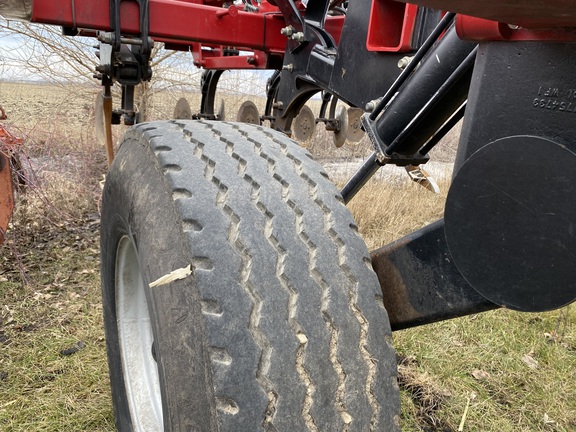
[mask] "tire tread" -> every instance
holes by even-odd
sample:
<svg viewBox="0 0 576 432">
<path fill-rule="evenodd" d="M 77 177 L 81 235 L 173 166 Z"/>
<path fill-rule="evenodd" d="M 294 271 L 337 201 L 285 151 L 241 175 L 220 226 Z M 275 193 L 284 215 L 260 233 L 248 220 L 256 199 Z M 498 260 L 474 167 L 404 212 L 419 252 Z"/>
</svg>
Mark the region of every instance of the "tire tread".
<svg viewBox="0 0 576 432">
<path fill-rule="evenodd" d="M 174 121 L 141 124 L 131 129 L 127 135 L 148 144 L 172 197 L 188 245 L 201 303 L 220 430 L 254 430 L 254 423 L 267 431 L 397 430 L 399 404 L 394 351 L 390 343 L 390 328 L 385 310 L 377 304 L 379 284 L 369 264 L 369 256 L 352 217 L 325 171 L 314 161 L 309 153 L 281 134 L 256 125 L 201 121 Z"/>
</svg>

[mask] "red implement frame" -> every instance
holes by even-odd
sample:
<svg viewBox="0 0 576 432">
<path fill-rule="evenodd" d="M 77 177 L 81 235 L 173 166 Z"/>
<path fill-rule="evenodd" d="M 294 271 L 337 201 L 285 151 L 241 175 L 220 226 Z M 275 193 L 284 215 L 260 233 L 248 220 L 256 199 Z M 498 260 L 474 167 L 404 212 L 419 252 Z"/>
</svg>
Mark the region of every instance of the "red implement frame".
<svg viewBox="0 0 576 432">
<path fill-rule="evenodd" d="M 185 47 L 197 42 L 215 45 L 233 46 L 250 50 L 259 50 L 271 53 L 284 53 L 286 38 L 279 33 L 284 26 L 284 20 L 280 12 L 265 14 L 240 11 L 230 12 L 222 8 L 184 1 L 170 0 L 149 0 L 150 36 L 156 41 Z M 105 31 L 110 31 L 110 16 L 107 2 L 96 0 L 75 1 L 74 12 L 70 0 L 34 0 L 31 21 L 41 23 Z M 122 33 L 138 35 L 139 31 L 139 12 L 137 2 L 121 2 L 121 19 Z"/>
<path fill-rule="evenodd" d="M 280 31 L 287 23 L 278 8 L 264 0 L 260 5 L 258 12 L 250 12 L 233 5 L 224 9 L 220 1 L 182 0 L 149 0 L 150 36 L 156 41 L 166 43 L 170 49 L 191 50 L 196 65 L 208 69 L 259 69 L 270 68 L 269 56 L 283 56 L 286 46 L 287 38 Z M 539 0 L 528 2 L 517 0 L 502 1 L 498 0 L 414 0 L 409 3 L 471 15 L 459 17 L 458 30 L 460 37 L 472 40 L 576 40 L 576 32 L 562 28 L 576 26 L 576 0 L 549 1 Z M 366 44 L 369 51 L 392 52 L 404 52 L 411 50 L 411 41 L 417 9 L 414 4 L 404 5 L 402 0 L 374 0 Z M 104 31 L 110 30 L 110 13 L 107 5 L 98 0 L 69 1 L 65 0 L 33 0 L 31 18 L 33 22 Z M 139 35 L 139 11 L 137 2 L 126 1 L 121 3 L 121 30 L 123 34 Z M 343 16 L 327 17 L 326 29 L 338 43 L 344 20 Z M 223 47 L 231 47 L 251 54 L 240 56 L 223 56 Z"/>
<path fill-rule="evenodd" d="M 456 22 L 456 29 L 459 37 L 466 40 L 477 41 L 550 41 L 565 42 L 576 41 L 576 30 L 573 28 L 562 27 L 556 28 L 524 28 L 502 22 L 488 20 L 480 18 L 464 15 L 458 15 Z"/>
<path fill-rule="evenodd" d="M 366 46 L 369 51 L 386 52 L 407 52 L 412 50 L 412 36 L 418 10 L 418 6 L 411 4 L 401 4 L 392 0 L 379 0 L 372 3 Z"/>
<path fill-rule="evenodd" d="M 278 8 L 265 1 L 260 4 L 260 12 L 247 12 L 233 5 L 227 8 L 186 1 L 172 0 L 150 0 L 150 35 L 156 42 L 164 42 L 169 49 L 182 50 L 190 49 L 194 56 L 195 64 L 206 69 L 261 69 L 270 68 L 268 60 L 269 55 L 284 55 L 287 38 L 281 34 L 281 29 L 287 25 Z M 87 0 L 77 1 L 72 9 L 72 2 L 65 0 L 33 0 L 31 22 L 102 31 L 110 31 L 110 17 L 108 7 L 97 0 Z M 136 2 L 121 2 L 121 33 L 139 35 L 139 10 Z M 325 28 L 339 42 L 344 16 L 327 17 Z M 254 52 L 245 56 L 221 56 L 222 47 L 233 47 L 238 50 Z"/>
<path fill-rule="evenodd" d="M 222 2 L 193 0 L 150 0 L 150 37 L 157 41 L 166 43 L 170 49 L 191 50 L 197 66 L 209 69 L 262 69 L 271 67 L 267 57 L 271 55 L 284 55 L 287 38 L 280 33 L 286 22 L 278 8 L 264 0 L 260 5 L 259 12 L 247 12 L 233 5 L 227 8 L 221 7 Z M 370 51 L 391 52 L 403 52 L 411 50 L 411 40 L 417 8 L 414 4 L 470 15 L 458 17 L 458 32 L 461 38 L 473 40 L 576 40 L 576 33 L 571 29 L 564 29 L 576 26 L 576 0 L 549 1 L 541 0 L 526 2 L 518 0 L 501 1 L 497 0 L 412 0 L 408 6 L 404 0 L 373 0 L 366 45 Z M 66 0 L 35 0 L 32 4 L 32 22 L 104 31 L 110 30 L 109 8 L 99 0 L 85 0 L 73 2 Z M 137 2 L 121 2 L 121 33 L 139 35 L 139 12 Z M 343 16 L 327 17 L 326 29 L 338 43 L 344 20 Z M 223 46 L 254 53 L 243 56 L 221 56 Z"/>
<path fill-rule="evenodd" d="M 412 3 L 433 8 L 477 17 L 488 20 L 497 21 L 526 28 L 545 28 L 572 27 L 576 26 L 576 0 L 449 0 L 394 0 L 405 3 Z"/>
</svg>

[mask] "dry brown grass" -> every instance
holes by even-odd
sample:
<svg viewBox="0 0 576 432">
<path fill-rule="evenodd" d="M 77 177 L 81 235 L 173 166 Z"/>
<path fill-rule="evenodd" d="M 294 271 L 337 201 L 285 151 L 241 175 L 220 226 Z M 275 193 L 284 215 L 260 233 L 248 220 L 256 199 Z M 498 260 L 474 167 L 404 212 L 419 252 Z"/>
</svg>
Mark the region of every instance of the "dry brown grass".
<svg viewBox="0 0 576 432">
<path fill-rule="evenodd" d="M 7 431 L 114 430 L 108 386 L 99 286 L 98 209 L 100 190 L 98 181 L 105 170 L 105 154 L 92 137 L 94 125 L 90 122 L 94 87 L 61 88 L 50 86 L 0 83 L 1 102 L 10 119 L 3 124 L 14 134 L 24 138 L 20 156 L 27 188 L 18 192 L 18 202 L 6 243 L 2 247 L 0 268 L 0 429 Z M 71 355 L 62 355 L 65 350 L 75 346 L 85 347 Z"/>
<path fill-rule="evenodd" d="M 399 184 L 390 184 L 377 179 L 371 180 L 350 203 L 349 207 L 353 213 L 360 228 L 361 233 L 370 249 L 375 249 L 391 242 L 407 234 L 423 227 L 441 218 L 448 188 L 448 181 L 443 181 L 439 183 L 441 194 L 434 194 L 422 187 L 408 180 L 406 174 L 406 179 Z"/>
</svg>

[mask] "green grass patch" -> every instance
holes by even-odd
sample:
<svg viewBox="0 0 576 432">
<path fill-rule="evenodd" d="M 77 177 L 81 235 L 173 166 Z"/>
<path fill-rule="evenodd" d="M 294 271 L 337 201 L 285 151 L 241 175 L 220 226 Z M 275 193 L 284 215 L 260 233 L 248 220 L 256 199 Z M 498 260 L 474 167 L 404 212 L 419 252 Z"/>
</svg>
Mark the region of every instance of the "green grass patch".
<svg viewBox="0 0 576 432">
<path fill-rule="evenodd" d="M 27 228 L 17 227 L 11 232 L 10 240 L 2 248 L 2 267 L 0 281 L 0 383 L 0 429 L 4 431 L 92 431 L 115 430 L 111 405 L 100 299 L 97 244 L 98 238 L 97 226 L 83 218 L 64 226 L 44 226 L 44 236 L 34 235 Z"/>
<path fill-rule="evenodd" d="M 463 430 L 472 431 L 576 431 L 576 391 L 573 378 L 576 367 L 576 315 L 573 308 L 565 308 L 561 310 L 538 314 L 524 314 L 507 310 L 498 310 L 417 328 L 396 332 L 394 336 L 395 345 L 402 358 L 409 358 L 405 365 L 400 365 L 401 378 L 405 373 L 415 381 L 431 382 L 435 392 L 440 395 L 438 404 L 431 409 L 423 410 L 418 396 L 403 388 L 403 431 L 419 431 L 424 426 L 442 425 L 447 428 L 437 430 L 457 430 L 469 399 L 469 406 Z"/>
</svg>

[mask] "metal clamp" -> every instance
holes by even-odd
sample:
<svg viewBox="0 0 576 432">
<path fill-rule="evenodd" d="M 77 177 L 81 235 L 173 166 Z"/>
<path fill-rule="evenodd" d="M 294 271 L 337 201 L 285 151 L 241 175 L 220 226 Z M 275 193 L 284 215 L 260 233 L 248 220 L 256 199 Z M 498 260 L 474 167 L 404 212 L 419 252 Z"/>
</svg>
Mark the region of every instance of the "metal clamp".
<svg viewBox="0 0 576 432">
<path fill-rule="evenodd" d="M 151 52 L 152 44 L 149 38 L 149 0 L 128 0 L 137 2 L 139 6 L 139 16 L 140 26 L 139 28 L 140 34 L 138 35 L 141 41 L 141 53 L 148 56 Z M 110 25 L 111 29 L 114 34 L 114 38 L 112 43 L 115 52 L 119 52 L 122 44 L 120 16 L 120 7 L 122 0 L 110 0 Z"/>
<path fill-rule="evenodd" d="M 377 160 L 379 165 L 393 164 L 398 166 L 417 165 L 428 163 L 429 157 L 430 156 L 417 153 L 410 155 L 400 154 L 391 150 L 391 147 L 382 141 L 377 132 L 375 126 L 375 121 L 371 120 L 369 114 L 364 114 L 361 118 L 362 126 L 370 140 L 375 151 Z"/>
</svg>

